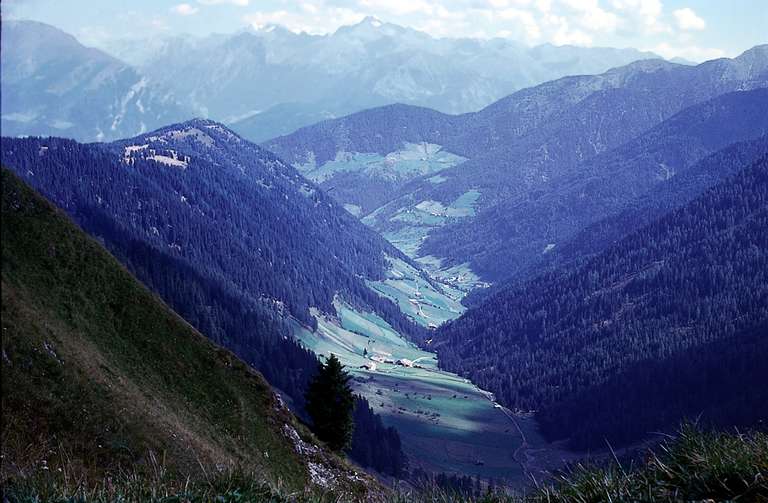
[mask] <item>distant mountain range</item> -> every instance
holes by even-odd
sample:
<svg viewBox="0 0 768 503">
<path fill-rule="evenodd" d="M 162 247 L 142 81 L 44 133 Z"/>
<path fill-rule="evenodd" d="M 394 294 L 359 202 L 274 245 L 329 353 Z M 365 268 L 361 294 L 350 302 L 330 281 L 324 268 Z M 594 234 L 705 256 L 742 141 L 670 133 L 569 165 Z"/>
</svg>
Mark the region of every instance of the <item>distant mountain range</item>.
<svg viewBox="0 0 768 503">
<path fill-rule="evenodd" d="M 467 264 L 485 280 L 495 282 L 533 273 L 549 261 L 547 254 L 597 219 L 631 206 L 641 194 L 660 189 L 669 180 L 708 154 L 732 142 L 754 138 L 766 132 L 768 72 L 768 46 L 758 46 L 733 59 L 720 59 L 691 67 L 658 60 L 641 61 L 594 76 L 567 77 L 514 93 L 473 114 L 451 115 L 407 105 L 387 106 L 320 123 L 264 143 L 265 147 L 291 162 L 343 204 L 411 256 L 442 267 Z"/>
<path fill-rule="evenodd" d="M 73 37 L 49 25 L 28 21 L 2 21 L 1 81 L 2 85 L 2 131 L 5 136 L 34 135 L 54 135 L 92 141 L 100 141 L 129 136 L 186 118 L 190 112 L 169 91 L 151 83 L 133 67 L 99 50 L 85 47 Z"/>
<path fill-rule="evenodd" d="M 225 122 L 251 141 L 263 141 L 318 121 L 385 104 L 406 103 L 453 113 L 475 111 L 517 90 L 567 75 L 592 74 L 656 55 L 629 49 L 593 48 L 543 45 L 531 48 L 505 39 L 437 39 L 415 30 L 367 18 L 354 26 L 345 26 L 326 36 L 297 34 L 277 25 L 202 38 L 179 36 L 165 39 L 112 41 L 104 51 L 84 47 L 72 37 L 51 26 L 29 21 L 4 21 L 2 62 L 3 128 L 5 135 L 53 134 L 85 141 L 112 140 L 137 134 L 180 120 L 202 116 Z"/>
</svg>

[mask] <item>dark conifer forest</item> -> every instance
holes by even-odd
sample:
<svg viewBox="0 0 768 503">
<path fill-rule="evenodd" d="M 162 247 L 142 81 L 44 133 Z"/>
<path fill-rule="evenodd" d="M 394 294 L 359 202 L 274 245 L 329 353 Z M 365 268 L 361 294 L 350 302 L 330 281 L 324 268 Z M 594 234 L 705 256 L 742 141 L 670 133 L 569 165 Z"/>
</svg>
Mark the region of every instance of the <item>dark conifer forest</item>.
<svg viewBox="0 0 768 503">
<path fill-rule="evenodd" d="M 753 386 L 766 371 L 763 359 L 768 313 L 768 158 L 764 157 L 685 206 L 631 234 L 576 269 L 552 273 L 497 293 L 476 309 L 442 328 L 434 340 L 444 367 L 462 373 L 497 394 L 500 401 L 512 408 L 539 411 L 549 438 L 571 437 L 574 448 L 604 448 L 606 438 L 618 446 L 633 442 L 686 416 L 716 423 L 754 424 L 766 415 L 765 393 Z M 733 386 L 743 378 L 749 380 L 749 385 Z"/>
<path fill-rule="evenodd" d="M 364 467 L 373 469 L 380 473 L 390 475 L 397 478 L 403 477 L 407 468 L 407 460 L 402 451 L 400 438 L 396 429 L 384 425 L 379 415 L 374 413 L 367 400 L 357 395 L 353 414 L 354 420 L 354 428 L 351 446 L 349 450 L 350 456 Z"/>
</svg>

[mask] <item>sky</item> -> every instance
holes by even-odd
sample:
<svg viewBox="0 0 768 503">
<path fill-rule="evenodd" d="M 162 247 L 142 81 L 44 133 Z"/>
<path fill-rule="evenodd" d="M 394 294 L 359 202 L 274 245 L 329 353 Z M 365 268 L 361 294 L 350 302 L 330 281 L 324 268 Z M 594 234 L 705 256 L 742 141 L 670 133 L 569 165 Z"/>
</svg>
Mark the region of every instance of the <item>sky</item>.
<svg viewBox="0 0 768 503">
<path fill-rule="evenodd" d="M 297 32 L 304 31 L 314 34 L 333 33 L 339 26 L 357 23 L 367 16 L 426 32 L 435 37 L 508 38 L 529 45 L 548 43 L 560 45 L 627 47 L 653 51 L 667 58 L 679 57 L 698 62 L 723 56 L 732 57 L 757 44 L 768 43 L 768 0 L 184 0 L 2 0 L 2 19 L 31 19 L 51 24 L 73 34 L 86 45 L 106 47 L 113 38 L 135 39 L 184 33 L 202 36 L 212 33 L 231 33 L 249 26 L 258 27 L 269 24 L 279 24 Z"/>
</svg>

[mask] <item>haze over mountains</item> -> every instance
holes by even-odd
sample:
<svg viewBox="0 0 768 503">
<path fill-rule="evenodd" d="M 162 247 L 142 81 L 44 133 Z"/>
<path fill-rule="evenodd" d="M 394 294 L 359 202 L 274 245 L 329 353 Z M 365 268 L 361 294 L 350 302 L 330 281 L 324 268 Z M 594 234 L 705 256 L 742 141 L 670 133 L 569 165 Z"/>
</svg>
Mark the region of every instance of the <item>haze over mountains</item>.
<svg viewBox="0 0 768 503">
<path fill-rule="evenodd" d="M 171 93 L 152 84 L 134 68 L 99 50 L 85 47 L 73 37 L 49 25 L 30 21 L 3 21 L 1 65 L 2 87 L 2 129 L 4 135 L 51 135 L 98 141 L 113 139 L 132 135 L 160 125 L 178 121 L 186 117 L 186 109 Z"/>
<path fill-rule="evenodd" d="M 455 116 L 403 105 L 383 107 L 324 122 L 263 144 L 294 164 L 343 203 L 358 208 L 362 219 L 412 256 L 436 257 L 449 266 L 466 263 L 486 281 L 507 279 L 541 261 L 543 253 L 561 245 L 575 232 L 607 213 L 620 210 L 642 193 L 660 188 L 664 182 L 710 152 L 738 140 L 758 137 L 766 131 L 765 115 L 766 95 L 760 89 L 768 86 L 768 46 L 759 46 L 734 59 L 721 59 L 690 67 L 658 60 L 638 62 L 594 76 L 569 77 L 519 91 L 475 113 Z M 406 164 L 409 145 L 421 145 L 431 152 L 419 156 L 423 170 L 397 171 Z M 458 212 L 455 203 L 471 199 L 470 207 Z M 719 98 L 724 92 L 757 90 Z M 370 170 L 373 162 L 389 168 Z M 428 161 L 439 153 L 443 162 Z"/>
<path fill-rule="evenodd" d="M 398 102 L 430 107 L 449 113 L 474 111 L 518 89 L 567 75 L 596 73 L 655 55 L 630 49 L 590 48 L 544 45 L 530 48 L 508 40 L 436 39 L 424 33 L 368 18 L 358 24 L 342 27 L 327 36 L 299 35 L 277 25 L 202 38 L 179 36 L 167 39 L 113 42 L 114 55 L 130 63 L 124 63 L 96 49 L 85 48 L 68 35 L 46 24 L 22 21 L 4 23 L 3 42 L 16 48 L 3 54 L 3 127 L 7 134 L 59 134 L 86 141 L 109 140 L 135 135 L 175 121 L 201 116 L 225 122 L 251 141 L 263 141 L 318 121 L 375 106 Z M 87 93 L 94 98 L 89 108 L 79 101 Z M 20 84 L 34 78 L 34 86 Z"/>
</svg>

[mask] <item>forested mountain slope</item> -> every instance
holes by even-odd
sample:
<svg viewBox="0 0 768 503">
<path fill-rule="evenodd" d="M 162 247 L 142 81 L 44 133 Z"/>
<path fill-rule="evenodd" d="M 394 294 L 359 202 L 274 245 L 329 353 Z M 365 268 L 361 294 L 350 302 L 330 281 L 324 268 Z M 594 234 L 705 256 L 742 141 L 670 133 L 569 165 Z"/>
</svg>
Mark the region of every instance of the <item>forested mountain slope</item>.
<svg viewBox="0 0 768 503">
<path fill-rule="evenodd" d="M 566 436 L 572 431 L 580 447 L 596 445 L 604 436 L 618 444 L 636 440 L 651 431 L 668 427 L 684 415 L 694 417 L 703 412 L 705 418 L 719 424 L 745 424 L 765 417 L 765 398 L 757 385 L 765 376 L 765 363 L 755 356 L 763 352 L 768 325 L 768 157 L 764 157 L 681 208 L 622 239 L 576 269 L 556 271 L 498 293 L 439 330 L 434 339 L 442 364 L 492 391 L 509 407 L 541 410 L 551 437 Z M 721 400 L 730 407 L 703 407 L 704 399 Z M 667 386 L 669 378 L 682 380 Z"/>
<path fill-rule="evenodd" d="M 278 153 L 320 184 L 332 195 L 366 218 L 366 222 L 395 242 L 405 242 L 412 255 L 435 255 L 451 266 L 466 262 L 486 280 L 500 280 L 513 265 L 504 261 L 505 256 L 518 257 L 526 250 L 512 247 L 501 249 L 502 243 L 492 237 L 507 238 L 508 210 L 538 197 L 552 195 L 587 170 L 596 189 L 602 189 L 600 181 L 610 180 L 610 172 L 596 172 L 596 158 L 622 146 L 685 110 L 726 93 L 764 88 L 768 85 L 768 46 L 758 46 L 733 59 L 720 59 L 689 67 L 658 60 L 640 61 L 599 75 L 568 77 L 516 92 L 476 113 L 448 116 L 404 106 L 387 107 L 317 124 L 265 143 L 266 147 Z M 701 144 L 685 160 L 689 164 L 729 142 L 760 135 L 760 126 L 756 133 L 720 140 L 714 136 L 699 135 Z M 458 214 L 450 209 L 461 197 L 472 199 L 471 206 Z M 638 192 L 647 188 L 646 183 L 636 187 L 630 184 L 625 190 Z M 523 243 L 535 235 L 526 230 L 518 236 Z M 711 110 L 695 120 L 703 121 L 717 112 Z M 669 177 L 686 167 L 674 165 Z M 364 197 L 354 187 L 366 187 Z M 697 135 L 696 124 L 689 124 Z M 620 158 L 622 164 L 633 160 Z"/>
<path fill-rule="evenodd" d="M 263 481 L 294 491 L 331 489 L 361 495 L 376 485 L 322 448 L 311 445 L 316 442 L 280 403 L 263 377 L 229 352 L 211 343 L 142 285 L 94 240 L 88 237 L 63 214 L 4 168 L 2 174 L 2 367 L 3 452 L 2 475 L 4 491 L 14 486 L 12 477 L 24 478 L 41 469 L 92 484 L 102 477 L 117 476 L 123 470 L 149 478 L 154 469 L 168 471 L 183 481 L 188 474 L 195 480 L 220 470 L 240 470 L 261 476 Z"/>
<path fill-rule="evenodd" d="M 657 220 L 666 214 L 685 205 L 712 187 L 768 154 L 768 134 L 754 139 L 735 143 L 705 157 L 693 165 L 651 190 L 635 195 L 626 194 L 623 199 L 613 198 L 605 205 L 608 214 L 577 232 L 563 242 L 551 247 L 546 246 L 546 252 L 540 253 L 508 281 L 501 281 L 486 289 L 475 290 L 462 301 L 467 306 L 476 306 L 497 292 L 523 283 L 532 276 L 565 267 L 575 267 L 588 261 L 595 255 L 619 241 L 625 236 Z M 575 208 L 573 213 L 577 219 L 580 215 L 580 208 Z M 533 246 L 532 252 L 541 252 L 541 247 Z M 670 138 L 673 143 L 679 140 Z M 690 155 L 684 152 L 683 157 Z"/>
<path fill-rule="evenodd" d="M 534 189 L 507 199 L 481 212 L 471 221 L 463 221 L 435 232 L 421 247 L 424 253 L 440 256 L 449 254 L 458 262 L 470 262 L 478 274 L 499 279 L 521 276 L 537 271 L 550 259 L 550 254 L 591 224 L 628 209 L 638 209 L 657 192 L 664 193 L 666 187 L 695 168 L 697 162 L 712 153 L 738 141 L 757 138 L 768 133 L 768 88 L 725 94 L 686 109 L 617 148 L 572 165 L 563 174 Z M 702 192 L 695 185 L 679 184 L 675 198 L 690 198 Z"/>
<path fill-rule="evenodd" d="M 643 227 L 660 218 L 664 215 L 688 203 L 721 181 L 737 173 L 746 165 L 750 165 L 768 154 L 768 134 L 755 139 L 735 143 L 706 157 L 661 185 L 636 197 L 628 198 L 623 205 L 626 209 L 601 219 L 597 222 L 586 227 L 572 238 L 542 256 L 548 267 L 553 268 L 577 261 L 584 261 L 594 254 L 598 253 L 627 234 Z"/>
<path fill-rule="evenodd" d="M 233 351 L 265 374 L 269 382 L 296 398 L 300 405 L 306 381 L 317 365 L 314 356 L 293 343 L 285 319 L 289 315 L 312 327 L 316 321 L 309 311 L 312 306 L 331 314 L 336 294 L 353 304 L 376 311 L 406 334 L 420 331 L 395 306 L 369 289 L 364 280 L 383 277 L 386 264 L 385 255 L 398 256 L 398 252 L 272 154 L 244 140 L 222 126 L 209 121 L 196 120 L 112 144 L 83 144 L 56 138 L 2 139 L 3 162 L 70 214 L 88 232 L 99 239 L 146 284 L 204 334 Z"/>
</svg>

